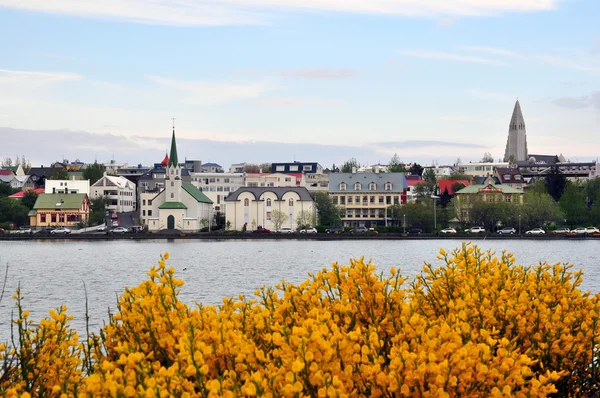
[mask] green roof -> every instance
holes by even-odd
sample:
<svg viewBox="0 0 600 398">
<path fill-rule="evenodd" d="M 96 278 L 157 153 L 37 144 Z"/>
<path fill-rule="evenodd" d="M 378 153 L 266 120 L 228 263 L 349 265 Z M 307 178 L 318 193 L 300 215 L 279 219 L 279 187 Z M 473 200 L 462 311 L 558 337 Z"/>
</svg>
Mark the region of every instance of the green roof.
<svg viewBox="0 0 600 398">
<path fill-rule="evenodd" d="M 1 169 L 6 170 L 10 170 L 16 173 L 18 169 L 18 166 L 2 166 Z"/>
<path fill-rule="evenodd" d="M 180 202 L 166 202 L 159 206 L 159 209 L 187 209 L 187 206 L 184 204 Z"/>
<path fill-rule="evenodd" d="M 173 129 L 171 147 L 168 166 L 169 165 L 170 167 L 172 165 L 176 167 L 178 166 L 178 160 L 176 143 L 175 136 L 175 131 L 173 127 Z"/>
<path fill-rule="evenodd" d="M 204 203 L 213 204 L 213 201 L 208 198 L 204 193 L 195 187 L 195 186 L 188 182 L 183 182 L 182 184 L 182 188 L 193 197 L 195 198 L 197 202 Z"/>
<path fill-rule="evenodd" d="M 40 194 L 37 199 L 33 208 L 37 210 L 40 209 L 80 209 L 84 200 L 87 195 L 85 194 L 59 194 Z"/>
<path fill-rule="evenodd" d="M 505 184 L 491 184 L 487 185 L 481 184 L 474 184 L 463 188 L 463 189 L 459 190 L 456 194 L 478 194 L 480 189 L 483 189 L 489 186 L 493 188 L 493 189 L 497 189 L 502 190 L 502 193 L 507 194 L 523 194 L 524 192 L 523 190 L 517 189 Z"/>
</svg>

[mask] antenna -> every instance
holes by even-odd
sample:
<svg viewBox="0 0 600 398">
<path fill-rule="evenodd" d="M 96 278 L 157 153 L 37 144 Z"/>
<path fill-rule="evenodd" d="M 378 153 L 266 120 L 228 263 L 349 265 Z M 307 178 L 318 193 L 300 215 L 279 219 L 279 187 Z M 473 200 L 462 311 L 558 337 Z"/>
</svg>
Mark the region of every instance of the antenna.
<svg viewBox="0 0 600 398">
<path fill-rule="evenodd" d="M 174 126 L 175 124 L 175 118 L 173 115 L 172 119 L 173 129 L 176 127 Z"/>
</svg>

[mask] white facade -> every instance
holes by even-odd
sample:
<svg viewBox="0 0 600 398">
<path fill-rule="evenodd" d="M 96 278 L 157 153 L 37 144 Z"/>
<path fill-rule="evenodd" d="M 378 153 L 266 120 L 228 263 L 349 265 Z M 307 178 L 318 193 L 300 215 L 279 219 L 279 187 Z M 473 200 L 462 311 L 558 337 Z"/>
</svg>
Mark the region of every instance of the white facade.
<svg viewBox="0 0 600 398">
<path fill-rule="evenodd" d="M 45 187 L 45 193 L 49 194 L 58 193 L 81 193 L 86 194 L 90 197 L 90 180 L 75 180 L 74 178 L 70 180 L 46 180 Z"/>
<path fill-rule="evenodd" d="M 437 166 L 432 166 L 424 167 L 424 172 L 428 169 L 432 169 L 436 177 L 436 179 L 439 179 L 444 177 L 448 177 L 454 174 L 456 172 L 455 171 L 454 167 L 445 165 L 446 166 L 441 166 L 435 165 Z"/>
<path fill-rule="evenodd" d="M 280 173 L 247 173 L 245 179 L 245 187 L 295 187 L 300 186 L 302 179 L 301 177 L 297 177 L 293 175 Z"/>
<path fill-rule="evenodd" d="M 309 174 L 304 174 L 301 181 L 300 186 L 306 187 L 310 192 L 319 192 L 317 191 L 327 192 L 329 184 L 329 174 L 315 174 L 311 173 Z"/>
<path fill-rule="evenodd" d="M 105 171 L 104 176 L 90 187 L 90 199 L 93 199 L 101 197 L 107 199 L 107 210 L 116 213 L 129 212 L 133 211 L 137 208 L 136 197 L 136 187 L 134 183 L 124 177 L 108 176 Z"/>
<path fill-rule="evenodd" d="M 458 172 L 470 176 L 483 176 L 492 175 L 497 167 L 504 168 L 510 167 L 509 162 L 500 162 L 484 163 L 478 162 L 476 163 L 465 163 L 457 165 Z"/>
<path fill-rule="evenodd" d="M 213 203 L 213 210 L 220 212 L 226 212 L 226 204 L 224 200 L 229 194 L 244 186 L 244 173 L 190 173 L 191 181 L 192 184 L 206 195 Z"/>
</svg>

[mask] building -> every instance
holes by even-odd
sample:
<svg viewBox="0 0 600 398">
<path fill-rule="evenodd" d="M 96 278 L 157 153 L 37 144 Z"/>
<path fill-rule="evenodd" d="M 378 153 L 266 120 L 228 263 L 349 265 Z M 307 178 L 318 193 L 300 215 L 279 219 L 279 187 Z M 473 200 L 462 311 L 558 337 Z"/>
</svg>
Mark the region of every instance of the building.
<svg viewBox="0 0 600 398">
<path fill-rule="evenodd" d="M 195 232 L 204 227 L 210 227 L 214 221 L 213 202 L 203 193 L 189 182 L 185 182 L 182 178 L 182 168 L 178 161 L 175 133 L 173 128 L 170 154 L 167 166 L 164 172 L 164 188 L 152 195 L 148 191 L 141 195 L 141 217 L 144 224 L 148 226 L 149 231 L 156 232 L 163 230 L 178 230 L 184 232 Z"/>
<path fill-rule="evenodd" d="M 236 163 L 231 165 L 229 169 L 229 173 L 243 173 L 244 171 L 244 167 L 248 164 L 245 162 L 241 162 L 243 163 Z"/>
<path fill-rule="evenodd" d="M 298 223 L 307 220 L 311 223 L 316 217 L 314 202 L 308 190 L 303 187 L 245 187 L 237 190 L 229 195 L 225 200 L 227 204 L 226 220 L 230 223 L 232 229 L 241 230 L 246 226 L 246 230 L 255 230 L 261 227 L 271 230 L 275 229 L 273 219 L 275 210 L 283 213 L 284 219 L 280 227 L 288 227 L 294 229 L 298 228 Z"/>
<path fill-rule="evenodd" d="M 323 170 L 322 166 L 316 162 L 299 162 L 295 161 L 290 163 L 272 163 L 271 168 L 271 173 L 284 173 L 288 174 L 293 173 L 305 173 L 322 174 Z"/>
<path fill-rule="evenodd" d="M 498 180 L 501 184 L 510 186 L 513 188 L 521 190 L 525 188 L 525 182 L 523 177 L 518 168 L 514 167 L 509 168 L 496 168 L 494 175 Z"/>
<path fill-rule="evenodd" d="M 440 179 L 447 178 L 455 174 L 455 170 L 454 166 L 444 165 L 436 165 L 434 166 L 430 166 L 424 167 L 423 173 L 429 169 L 433 170 L 433 171 L 435 175 L 436 179 Z"/>
<path fill-rule="evenodd" d="M 75 194 L 49 194 L 45 193 L 39 195 L 32 210 L 29 213 L 31 227 L 76 227 L 83 224 L 86 224 L 89 218 L 90 210 L 90 201 L 87 194 L 83 193 Z"/>
<path fill-rule="evenodd" d="M 117 175 L 119 169 L 128 167 L 128 163 L 118 163 L 113 159 L 108 163 L 104 163 L 104 164 L 107 174 L 112 175 Z"/>
<path fill-rule="evenodd" d="M 303 174 L 299 173 L 288 174 L 282 173 L 245 173 L 245 187 L 297 187 L 301 186 Z"/>
<path fill-rule="evenodd" d="M 471 181 L 467 180 L 437 180 L 438 190 L 438 195 L 442 195 L 445 191 L 450 195 L 455 195 L 455 187 L 459 186 L 466 187 L 471 185 Z"/>
<path fill-rule="evenodd" d="M 90 180 L 78 180 L 72 179 L 70 180 L 47 180 L 45 186 L 45 193 L 49 194 L 56 193 L 68 193 L 72 194 L 77 193 L 83 193 L 89 196 L 90 194 Z"/>
<path fill-rule="evenodd" d="M 474 163 L 463 163 L 457 165 L 458 173 L 463 174 L 470 176 L 477 177 L 475 176 L 487 177 L 488 175 L 492 175 L 497 167 L 506 168 L 510 167 L 510 164 L 507 162 L 478 162 Z"/>
<path fill-rule="evenodd" d="M 415 203 L 417 199 L 417 195 L 416 194 L 415 189 L 417 185 L 425 183 L 425 181 L 419 175 L 415 174 L 411 175 L 405 176 L 407 183 L 407 203 Z"/>
<path fill-rule="evenodd" d="M 148 166 L 144 166 L 139 163 L 137 167 L 126 167 L 118 169 L 116 175 L 126 178 L 138 186 L 138 180 L 146 173 L 152 169 Z"/>
<path fill-rule="evenodd" d="M 523 204 L 524 191 L 521 189 L 516 189 L 508 185 L 491 183 L 493 177 L 488 177 L 488 184 L 473 184 L 462 189 L 454 194 L 455 201 L 456 216 L 461 222 L 470 223 L 470 210 L 475 202 L 482 201 L 495 203 L 502 202 Z"/>
<path fill-rule="evenodd" d="M 504 162 L 508 162 L 514 164 L 528 159 L 528 153 L 526 133 L 526 127 L 518 99 L 515 104 L 509 127 L 509 131 L 504 158 Z"/>
<path fill-rule="evenodd" d="M 45 187 L 45 183 L 47 179 L 48 179 L 57 172 L 62 171 L 66 171 L 65 168 L 55 163 L 55 167 L 44 167 L 43 165 L 39 167 L 32 167 L 28 172 L 29 178 L 31 182 L 35 188 L 40 187 Z"/>
<path fill-rule="evenodd" d="M 329 183 L 329 194 L 334 204 L 340 207 L 344 226 L 356 227 L 361 226 L 370 227 L 387 224 L 387 208 L 392 205 L 402 205 L 407 203 L 407 191 L 408 185 L 404 173 L 331 173 Z"/>
<path fill-rule="evenodd" d="M 4 166 L 0 167 L 0 170 L 9 170 L 13 172 L 16 176 L 24 176 L 26 175 L 21 164 L 19 164 L 15 166 Z"/>
<path fill-rule="evenodd" d="M 384 173 L 388 172 L 388 166 L 384 165 L 376 164 L 377 165 L 366 166 L 362 166 L 357 169 L 357 173 Z"/>
<path fill-rule="evenodd" d="M 533 178 L 544 177 L 550 170 L 554 166 L 570 180 L 583 180 L 596 178 L 600 172 L 600 165 L 597 161 L 583 162 L 567 162 L 562 155 L 530 155 L 528 161 L 517 163 L 517 167 L 525 180 L 528 182 Z"/>
<path fill-rule="evenodd" d="M 206 195 L 213 203 L 214 212 L 226 212 L 226 207 L 225 198 L 231 193 L 244 186 L 244 173 L 224 173 L 218 172 L 216 173 L 190 173 L 191 181 L 192 184 Z"/>
<path fill-rule="evenodd" d="M 107 210 L 113 213 L 131 212 L 136 210 L 137 206 L 136 191 L 136 185 L 127 179 L 127 178 L 119 176 L 109 176 L 106 171 L 101 179 L 100 179 L 90 187 L 91 193 L 91 199 L 95 199 L 101 197 L 107 200 L 106 207 Z"/>
<path fill-rule="evenodd" d="M 303 174 L 302 179 L 300 186 L 304 186 L 311 192 L 327 192 L 329 184 L 329 174 L 324 174 L 311 173 L 307 174 Z"/>
<path fill-rule="evenodd" d="M 216 163 L 204 163 L 206 164 L 202 164 L 201 169 L 202 172 L 207 173 L 223 173 L 224 171 L 222 166 Z"/>
</svg>

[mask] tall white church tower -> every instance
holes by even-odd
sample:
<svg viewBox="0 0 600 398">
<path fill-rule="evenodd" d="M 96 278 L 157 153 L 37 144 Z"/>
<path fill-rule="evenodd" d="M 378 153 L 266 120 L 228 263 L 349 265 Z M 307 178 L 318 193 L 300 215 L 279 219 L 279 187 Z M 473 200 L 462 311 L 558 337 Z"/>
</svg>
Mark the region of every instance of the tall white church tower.
<svg viewBox="0 0 600 398">
<path fill-rule="evenodd" d="M 169 161 L 167 167 L 167 172 L 165 184 L 166 196 L 166 202 L 181 202 L 181 191 L 182 187 L 181 172 L 181 167 L 178 163 L 177 151 L 174 127 L 173 130 L 172 138 Z"/>
<path fill-rule="evenodd" d="M 504 161 L 513 164 L 520 161 L 526 161 L 528 158 L 528 154 L 526 134 L 526 127 L 519 102 L 517 99 L 513 112 L 509 127 L 509 133 L 504 157 Z"/>
</svg>

